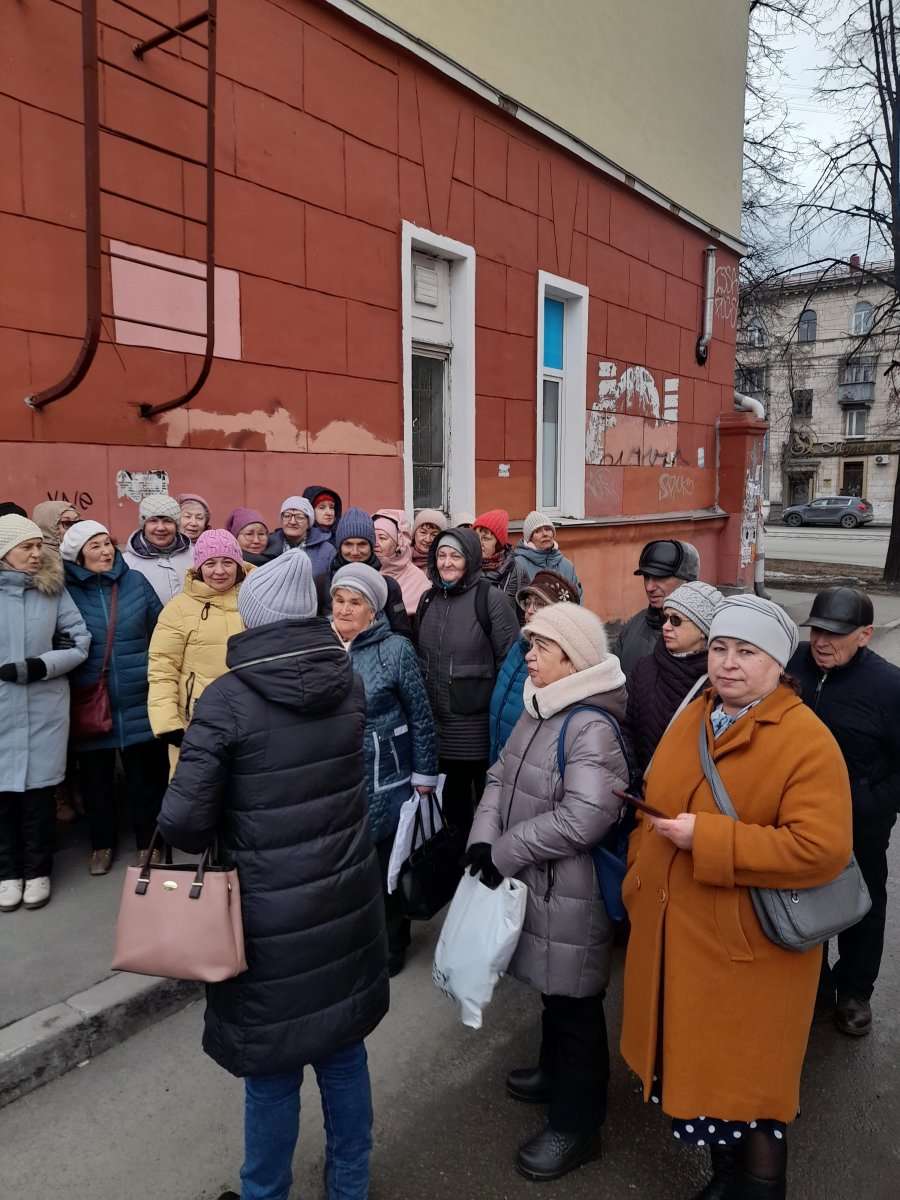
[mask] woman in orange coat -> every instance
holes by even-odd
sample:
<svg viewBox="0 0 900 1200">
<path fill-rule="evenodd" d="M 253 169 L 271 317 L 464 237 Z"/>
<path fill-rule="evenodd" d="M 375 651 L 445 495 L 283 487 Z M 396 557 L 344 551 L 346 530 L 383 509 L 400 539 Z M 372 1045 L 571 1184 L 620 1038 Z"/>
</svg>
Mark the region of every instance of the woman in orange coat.
<svg viewBox="0 0 900 1200">
<path fill-rule="evenodd" d="M 694 1200 L 783 1200 L 786 1194 L 787 1125 L 798 1112 L 800 1077 L 815 1000 L 822 951 L 792 952 L 769 942 L 755 915 L 749 887 L 810 888 L 831 881 L 846 865 L 851 855 L 851 810 L 847 770 L 833 736 L 783 679 L 785 666 L 798 641 L 797 627 L 779 606 L 753 596 L 734 596 L 717 606 L 709 636 L 709 689 L 677 718 L 659 743 L 646 784 L 646 801 L 668 818 L 642 817 L 632 839 L 623 896 L 632 926 L 626 961 L 622 1054 L 643 1082 L 645 1100 L 654 1099 L 673 1119 L 673 1132 L 680 1140 L 710 1146 L 714 1178 Z M 698 743 L 701 727 L 740 820 L 720 813 L 700 764 Z"/>
</svg>

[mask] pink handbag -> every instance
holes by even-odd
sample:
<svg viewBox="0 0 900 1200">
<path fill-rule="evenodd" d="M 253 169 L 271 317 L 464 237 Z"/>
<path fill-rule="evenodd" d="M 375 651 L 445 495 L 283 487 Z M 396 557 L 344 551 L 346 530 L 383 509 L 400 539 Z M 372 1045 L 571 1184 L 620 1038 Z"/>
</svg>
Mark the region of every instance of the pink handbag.
<svg viewBox="0 0 900 1200">
<path fill-rule="evenodd" d="M 176 864 L 164 863 L 127 868 L 116 929 L 116 947 L 111 969 L 155 976 L 212 983 L 227 980 L 246 970 L 239 883 L 236 870 L 210 865 L 211 848 L 206 849 L 199 863 Z M 149 849 L 148 858 L 161 840 L 157 829 Z"/>
</svg>

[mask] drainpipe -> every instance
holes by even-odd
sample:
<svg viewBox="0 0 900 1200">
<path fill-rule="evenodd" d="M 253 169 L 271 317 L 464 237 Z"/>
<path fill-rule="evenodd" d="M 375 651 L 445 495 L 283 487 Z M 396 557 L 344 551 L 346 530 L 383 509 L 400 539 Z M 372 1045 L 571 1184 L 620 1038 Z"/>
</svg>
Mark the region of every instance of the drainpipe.
<svg viewBox="0 0 900 1200">
<path fill-rule="evenodd" d="M 697 363 L 702 366 L 706 363 L 712 338 L 715 288 L 716 260 L 716 248 L 713 244 L 705 248 L 706 264 L 706 273 L 703 327 L 702 333 L 697 342 L 695 351 Z"/>
<path fill-rule="evenodd" d="M 754 565 L 754 593 L 764 599 L 772 599 L 765 587 L 765 545 L 766 535 L 764 518 L 761 507 L 757 517 L 757 525 L 755 545 L 756 549 L 756 555 Z M 751 412 L 762 420 L 766 419 L 764 404 L 756 398 L 735 391 L 735 404 L 738 409 Z"/>
</svg>

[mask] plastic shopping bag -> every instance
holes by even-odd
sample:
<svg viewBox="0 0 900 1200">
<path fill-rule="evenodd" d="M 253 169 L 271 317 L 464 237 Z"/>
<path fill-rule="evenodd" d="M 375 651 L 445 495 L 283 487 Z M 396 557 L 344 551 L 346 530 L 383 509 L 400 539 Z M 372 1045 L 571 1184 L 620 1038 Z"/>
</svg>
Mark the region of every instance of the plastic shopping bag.
<svg viewBox="0 0 900 1200">
<path fill-rule="evenodd" d="M 387 893 L 392 894 L 396 891 L 398 879 L 402 868 L 415 848 L 414 839 L 417 809 L 419 809 L 420 793 L 414 789 L 410 798 L 401 806 L 398 825 L 389 861 L 387 875 Z M 437 806 L 425 804 L 422 809 L 422 823 L 425 838 L 431 837 L 441 826 L 441 819 Z M 439 777 L 435 795 L 440 805 L 442 798 L 443 787 L 446 776 L 442 773 Z M 420 835 L 416 840 L 417 845 L 422 840 Z"/>
<path fill-rule="evenodd" d="M 482 1010 L 489 1003 L 496 983 L 507 968 L 516 948 L 524 922 L 527 898 L 527 886 L 519 880 L 507 878 L 495 889 L 490 889 L 476 876 L 464 873 L 449 908 L 436 948 L 433 966 L 433 979 L 439 990 L 459 1003 L 463 1025 L 476 1029 L 482 1026 Z"/>
</svg>

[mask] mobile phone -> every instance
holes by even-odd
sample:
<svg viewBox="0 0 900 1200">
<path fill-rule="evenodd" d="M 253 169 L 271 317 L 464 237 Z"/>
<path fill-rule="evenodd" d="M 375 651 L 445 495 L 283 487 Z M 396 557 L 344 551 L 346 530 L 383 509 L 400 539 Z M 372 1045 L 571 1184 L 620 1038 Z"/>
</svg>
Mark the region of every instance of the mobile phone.
<svg viewBox="0 0 900 1200">
<path fill-rule="evenodd" d="M 613 795 L 631 805 L 640 811 L 650 816 L 663 819 L 669 819 L 665 813 L 647 804 L 643 799 L 628 792 L 613 789 Z"/>
</svg>

